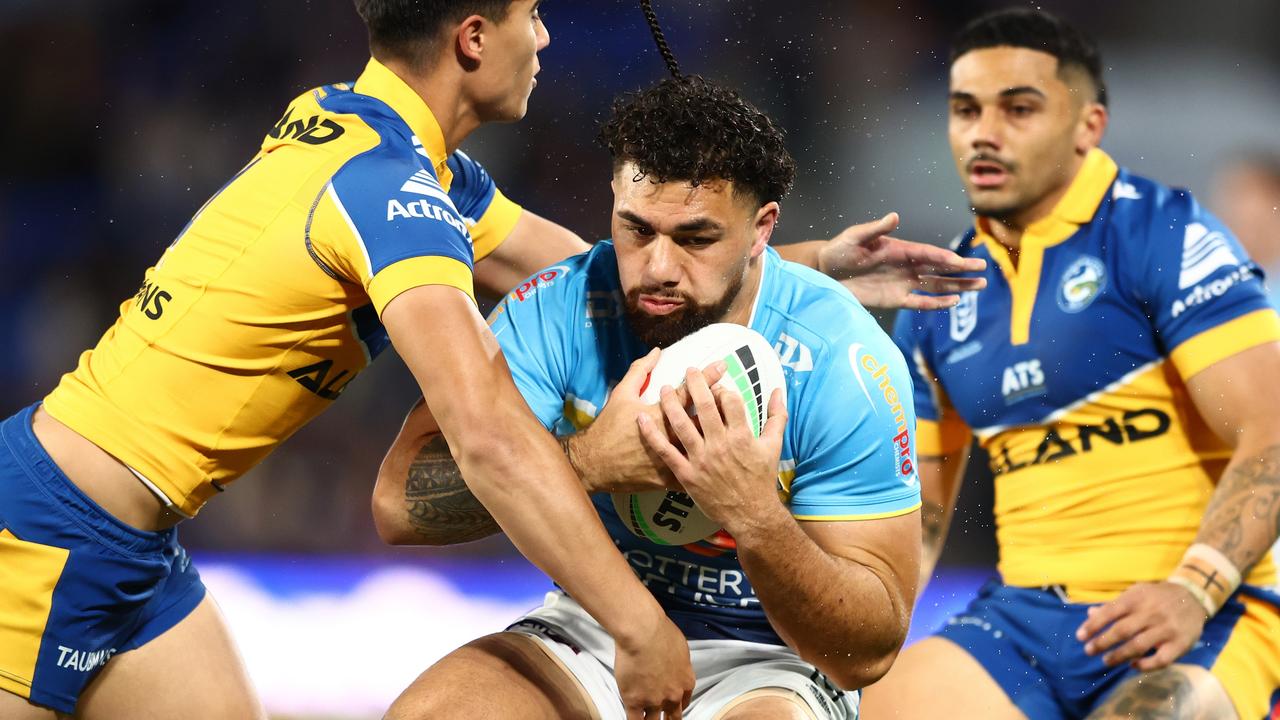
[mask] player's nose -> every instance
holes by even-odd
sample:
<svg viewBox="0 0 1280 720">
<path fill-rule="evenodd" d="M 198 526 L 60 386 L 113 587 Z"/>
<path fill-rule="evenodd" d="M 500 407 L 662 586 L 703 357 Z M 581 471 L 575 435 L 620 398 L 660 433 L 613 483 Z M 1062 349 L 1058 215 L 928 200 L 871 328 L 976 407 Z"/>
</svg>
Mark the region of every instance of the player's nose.
<svg viewBox="0 0 1280 720">
<path fill-rule="evenodd" d="M 678 255 L 678 249 L 670 237 L 658 236 L 653 242 L 649 243 L 645 268 L 648 281 L 658 283 L 671 283 L 678 282 L 680 278 L 680 265 Z"/>
</svg>

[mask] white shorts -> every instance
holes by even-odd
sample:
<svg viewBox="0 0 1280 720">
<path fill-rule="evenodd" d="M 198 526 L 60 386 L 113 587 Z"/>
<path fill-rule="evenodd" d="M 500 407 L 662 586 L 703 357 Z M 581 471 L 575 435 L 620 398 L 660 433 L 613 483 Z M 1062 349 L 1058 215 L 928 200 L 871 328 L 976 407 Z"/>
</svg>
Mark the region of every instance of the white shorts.
<svg viewBox="0 0 1280 720">
<path fill-rule="evenodd" d="M 803 661 L 789 647 L 733 640 L 690 640 L 689 647 L 696 683 L 690 704 L 683 715 L 686 720 L 710 720 L 744 694 L 757 690 L 773 689 L 792 692 L 820 720 L 856 720 L 860 694 L 838 690 L 816 667 Z M 613 673 L 615 649 L 611 636 L 580 606 L 561 591 L 548 592 L 543 606 L 527 614 L 507 629 L 536 638 L 585 688 L 603 720 L 625 720 L 625 712 Z"/>
</svg>

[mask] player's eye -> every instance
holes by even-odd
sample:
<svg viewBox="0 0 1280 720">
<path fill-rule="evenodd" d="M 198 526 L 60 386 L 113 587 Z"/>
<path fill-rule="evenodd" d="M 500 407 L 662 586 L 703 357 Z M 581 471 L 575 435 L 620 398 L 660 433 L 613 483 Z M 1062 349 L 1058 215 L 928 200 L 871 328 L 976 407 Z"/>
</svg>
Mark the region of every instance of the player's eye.
<svg viewBox="0 0 1280 720">
<path fill-rule="evenodd" d="M 952 105 L 952 114 L 961 119 L 975 119 L 978 115 L 978 109 L 972 105 Z"/>
<path fill-rule="evenodd" d="M 1034 113 L 1035 110 L 1031 105 L 1019 104 L 1010 107 L 1009 111 L 1012 116 L 1017 117 L 1027 117 Z"/>
<path fill-rule="evenodd" d="M 715 243 L 717 239 L 706 237 L 693 237 L 689 238 L 680 239 L 680 244 L 687 247 L 693 247 L 697 248 L 701 247 L 705 247 Z"/>
<path fill-rule="evenodd" d="M 635 225 L 628 225 L 624 228 L 633 234 L 639 237 L 651 237 L 655 234 L 652 228 L 647 226 Z"/>
</svg>

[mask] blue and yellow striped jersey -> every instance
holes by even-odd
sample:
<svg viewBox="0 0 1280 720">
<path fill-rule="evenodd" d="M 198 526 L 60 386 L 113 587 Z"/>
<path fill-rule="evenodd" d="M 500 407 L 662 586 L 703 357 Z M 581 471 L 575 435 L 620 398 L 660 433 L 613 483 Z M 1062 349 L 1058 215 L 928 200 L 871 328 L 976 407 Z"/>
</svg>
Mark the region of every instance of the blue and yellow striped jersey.
<svg viewBox="0 0 1280 720">
<path fill-rule="evenodd" d="M 1135 582 L 1165 579 L 1194 539 L 1208 501 L 1231 452 L 1202 421 L 1189 396 L 1185 380 L 1214 363 L 1253 346 L 1280 339 L 1280 320 L 1266 302 L 1260 274 L 1227 229 L 1184 191 L 1171 189 L 1121 169 L 1102 150 L 1093 150 L 1054 212 L 1025 230 L 1016 267 L 980 221 L 957 241 L 957 253 L 988 260 L 987 290 L 968 294 L 948 313 L 902 312 L 894 336 L 913 368 L 921 456 L 960 450 L 974 435 L 991 457 L 1001 572 L 1008 585 L 1064 584 L 1078 601 L 1102 600 Z M 1270 585 L 1276 576 L 1269 556 L 1253 569 L 1248 582 Z"/>
<path fill-rule="evenodd" d="M 293 101 L 252 160 L 199 211 L 146 276 L 138 295 L 122 304 L 119 319 L 44 401 L 48 412 L 132 468 L 183 512 L 193 515 L 210 496 L 245 472 L 326 407 L 389 342 L 378 316 L 395 295 L 416 286 L 444 283 L 473 296 L 472 265 L 507 238 L 521 211 L 499 192 L 483 168 L 460 151 L 447 155 L 441 128 L 420 96 L 386 67 L 372 60 L 358 81 L 314 88 Z"/>
</svg>

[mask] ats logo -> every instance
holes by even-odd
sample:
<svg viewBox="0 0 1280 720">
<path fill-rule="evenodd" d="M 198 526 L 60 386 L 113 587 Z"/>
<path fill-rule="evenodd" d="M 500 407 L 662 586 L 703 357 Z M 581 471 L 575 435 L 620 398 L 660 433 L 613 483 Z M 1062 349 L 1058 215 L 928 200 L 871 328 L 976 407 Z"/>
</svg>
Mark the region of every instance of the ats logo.
<svg viewBox="0 0 1280 720">
<path fill-rule="evenodd" d="M 1004 371 L 1002 382 L 1002 394 L 1007 405 L 1027 398 L 1044 394 L 1046 390 L 1045 385 L 1045 377 L 1038 359 L 1018 362 L 1008 367 Z"/>
<path fill-rule="evenodd" d="M 866 372 L 876 384 L 878 394 L 886 405 L 894 423 L 896 433 L 892 438 L 900 480 L 909 487 L 913 486 L 917 483 L 910 434 L 901 397 L 890 379 L 888 366 L 880 363 L 876 358 L 868 353 L 861 353 L 862 344 L 852 344 L 849 349 L 849 360 L 861 388 L 868 399 L 874 412 L 879 415 L 878 403 L 873 400 L 861 373 Z"/>
<path fill-rule="evenodd" d="M 290 107 L 268 134 L 272 139 L 290 138 L 307 144 L 318 145 L 326 143 L 336 139 L 344 134 L 345 130 L 333 120 L 326 118 L 321 120 L 319 115 L 314 115 L 305 120 L 292 120 L 293 107 Z"/>
<path fill-rule="evenodd" d="M 522 302 L 534 296 L 538 290 L 546 288 L 553 284 L 556 280 L 565 276 L 570 272 L 570 267 L 563 265 L 556 265 L 548 268 L 530 277 L 510 292 L 509 297 L 517 302 Z"/>
</svg>

